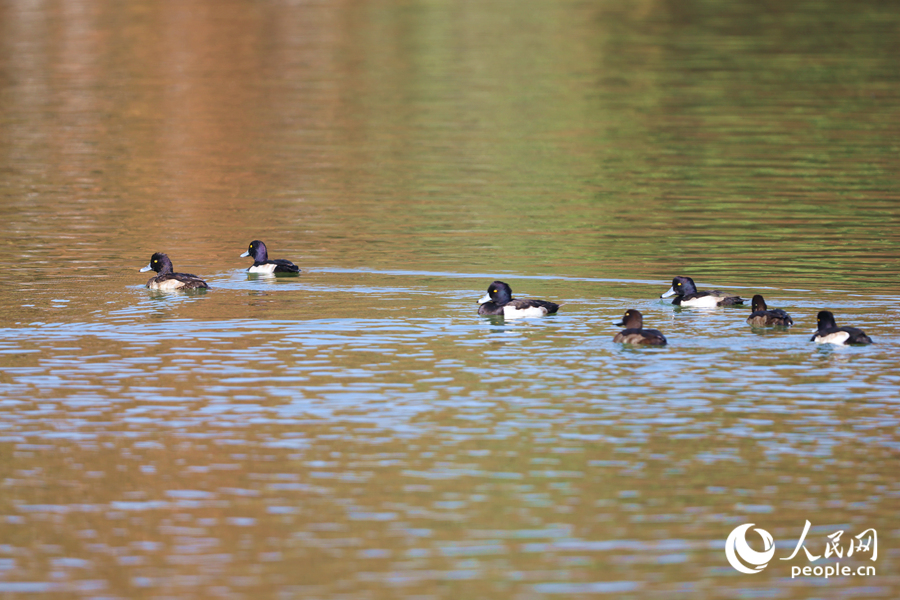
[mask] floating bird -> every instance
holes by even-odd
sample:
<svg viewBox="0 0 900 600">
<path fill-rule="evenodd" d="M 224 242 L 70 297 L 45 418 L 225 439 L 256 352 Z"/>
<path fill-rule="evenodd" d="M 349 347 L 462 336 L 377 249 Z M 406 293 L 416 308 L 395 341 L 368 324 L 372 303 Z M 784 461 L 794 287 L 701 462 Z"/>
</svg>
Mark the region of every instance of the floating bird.
<svg viewBox="0 0 900 600">
<path fill-rule="evenodd" d="M 501 315 L 508 319 L 528 317 L 538 317 L 556 313 L 560 305 L 548 301 L 532 299 L 514 299 L 509 285 L 500 281 L 495 281 L 488 287 L 487 294 L 478 301 L 479 305 L 478 315 L 488 316 Z"/>
<path fill-rule="evenodd" d="M 743 299 L 736 295 L 731 295 L 717 290 L 709 291 L 698 291 L 693 280 L 689 277 L 676 276 L 673 280 L 672 287 L 659 297 L 665 298 L 677 296 L 672 300 L 672 304 L 689 307 L 711 307 L 739 305 L 743 304 Z"/>
<path fill-rule="evenodd" d="M 753 295 L 752 302 L 752 311 L 747 321 L 750 325 L 759 327 L 768 326 L 774 326 L 789 327 L 793 324 L 793 320 L 784 310 L 778 309 L 768 309 L 767 305 L 762 295 Z"/>
<path fill-rule="evenodd" d="M 173 272 L 173 267 L 172 263 L 167 255 L 163 253 L 154 253 L 152 256 L 148 265 L 140 270 L 140 272 L 154 271 L 159 274 L 155 277 L 151 278 L 146 285 L 147 288 L 160 290 L 195 289 L 209 289 L 208 284 L 197 276 L 192 274 L 178 273 Z"/>
<path fill-rule="evenodd" d="M 277 274 L 295 274 L 300 272 L 300 269 L 293 263 L 287 260 L 281 259 L 269 260 L 267 254 L 267 250 L 266 246 L 262 241 L 254 240 L 249 245 L 248 251 L 239 256 L 244 257 L 252 256 L 254 259 L 254 264 L 246 270 L 250 273 Z"/>
<path fill-rule="evenodd" d="M 814 341 L 818 343 L 827 343 L 839 345 L 862 344 L 870 344 L 874 342 L 862 330 L 851 327 L 837 327 L 833 314 L 829 311 L 820 311 L 817 316 L 817 329 L 812 337 L 810 341 Z"/>
<path fill-rule="evenodd" d="M 667 340 L 658 330 L 652 329 L 643 329 L 643 318 L 642 313 L 634 309 L 630 309 L 625 312 L 622 321 L 616 324 L 627 328 L 620 332 L 614 337 L 614 342 L 641 345 L 667 345 Z"/>
</svg>

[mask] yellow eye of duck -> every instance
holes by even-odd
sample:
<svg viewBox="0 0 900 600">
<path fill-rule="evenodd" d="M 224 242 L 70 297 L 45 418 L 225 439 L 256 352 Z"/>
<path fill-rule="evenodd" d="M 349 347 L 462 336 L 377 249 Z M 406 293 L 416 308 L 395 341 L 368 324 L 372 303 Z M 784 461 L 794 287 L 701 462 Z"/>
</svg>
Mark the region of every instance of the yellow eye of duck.
<svg viewBox="0 0 900 600">
<path fill-rule="evenodd" d="M 492 293 L 496 293 L 497 291 L 495 288 L 493 291 L 492 289 Z"/>
</svg>

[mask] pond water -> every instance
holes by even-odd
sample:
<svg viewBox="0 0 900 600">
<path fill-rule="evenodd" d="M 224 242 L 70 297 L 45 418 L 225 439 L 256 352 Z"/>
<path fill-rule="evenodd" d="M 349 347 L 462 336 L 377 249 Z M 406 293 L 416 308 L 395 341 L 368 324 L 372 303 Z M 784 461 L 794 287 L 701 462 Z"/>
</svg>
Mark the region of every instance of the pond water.
<svg viewBox="0 0 900 600">
<path fill-rule="evenodd" d="M 0 274 L 0 596 L 127 598 L 896 598 L 900 593 L 900 432 L 900 306 L 900 72 L 897 61 L 900 9 L 890 3 L 797 2 L 790 6 L 707 2 L 317 3 L 226 1 L 102 3 L 9 1 L 0 7 Z M 676 274 L 748 298 L 757 293 L 794 316 L 791 330 L 749 328 L 749 308 L 681 309 L 659 299 Z M 517 295 L 563 303 L 557 316 L 510 321 L 478 317 L 476 301 L 495 278 L 508 282 Z M 743 574 L 728 564 L 726 538 L 745 522 L 772 534 L 775 555 L 761 573 Z M 139 270 L 156 250 L 169 253 L 177 270 L 204 276 L 212 289 L 197 293 L 153 293 Z M 627 308 L 635 308 L 670 340 L 668 347 L 633 349 L 611 342 Z M 819 309 L 871 335 L 871 347 L 833 347 L 809 342 Z M 303 269 L 299 277 L 258 278 L 238 256 L 256 238 Z M 851 566 L 850 576 L 793 576 L 794 568 Z M 877 531 L 877 559 L 861 545 L 867 530 Z M 748 531 L 749 548 L 764 553 L 764 537 Z M 791 557 L 809 520 L 805 549 Z"/>
</svg>

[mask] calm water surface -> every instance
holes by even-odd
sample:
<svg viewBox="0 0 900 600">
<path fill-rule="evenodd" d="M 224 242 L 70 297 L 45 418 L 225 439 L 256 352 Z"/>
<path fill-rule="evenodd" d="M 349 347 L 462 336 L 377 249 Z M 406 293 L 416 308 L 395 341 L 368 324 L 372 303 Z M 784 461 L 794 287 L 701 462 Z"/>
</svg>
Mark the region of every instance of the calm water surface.
<svg viewBox="0 0 900 600">
<path fill-rule="evenodd" d="M 896 598 L 900 593 L 900 401 L 900 143 L 899 10 L 890 2 L 731 6 L 713 2 L 307 3 L 198 0 L 193 3 L 8 2 L 0 4 L 0 389 L 0 595 L 14 597 L 157 598 Z M 678 274 L 789 310 L 796 323 L 792 330 L 753 330 L 744 322 L 750 309 L 679 309 L 658 299 Z M 511 283 L 515 293 L 564 303 L 557 316 L 517 321 L 478 318 L 475 301 L 496 277 Z M 743 523 L 753 523 L 773 536 L 776 555 L 760 574 L 742 575 L 725 560 L 725 539 Z M 139 271 L 155 250 L 169 253 L 177 270 L 203 275 L 213 289 L 203 293 L 155 293 Z M 875 338 L 870 347 L 823 347 L 809 342 L 817 311 L 825 308 Z M 629 350 L 611 342 L 626 308 L 636 308 L 670 339 L 667 348 Z M 302 267 L 299 278 L 248 277 L 240 254 L 254 238 Z M 875 576 L 791 577 L 793 567 L 834 565 L 875 566 Z M 819 556 L 839 529 L 842 557 L 788 559 L 809 520 L 805 549 Z M 878 559 L 863 551 L 847 557 L 848 540 L 870 528 L 877 530 Z"/>
</svg>

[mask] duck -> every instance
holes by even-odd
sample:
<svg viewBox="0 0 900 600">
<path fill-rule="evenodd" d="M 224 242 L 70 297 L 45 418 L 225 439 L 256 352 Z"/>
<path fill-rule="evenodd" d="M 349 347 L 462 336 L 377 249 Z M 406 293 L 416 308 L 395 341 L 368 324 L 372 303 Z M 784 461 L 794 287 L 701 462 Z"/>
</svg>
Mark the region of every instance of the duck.
<svg viewBox="0 0 900 600">
<path fill-rule="evenodd" d="M 146 287 L 150 289 L 163 290 L 209 289 L 208 283 L 193 274 L 179 273 L 174 272 L 172 262 L 166 254 L 162 253 L 154 253 L 152 256 L 148 265 L 140 269 L 140 272 L 155 271 L 158 275 L 152 278 L 147 282 Z"/>
<path fill-rule="evenodd" d="M 873 340 L 861 330 L 853 327 L 837 327 L 833 313 L 829 311 L 820 311 L 817 316 L 817 329 L 811 339 L 817 343 L 826 343 L 839 345 L 862 344 L 860 345 L 872 344 Z"/>
<path fill-rule="evenodd" d="M 479 305 L 478 314 L 484 316 L 502 316 L 507 319 L 544 316 L 550 314 L 554 314 L 559 310 L 559 305 L 548 301 L 532 299 L 514 299 L 509 285 L 501 281 L 495 281 L 488 287 L 487 294 L 478 300 Z"/>
<path fill-rule="evenodd" d="M 239 256 L 244 257 L 252 256 L 254 259 L 254 264 L 246 270 L 250 273 L 277 274 L 295 274 L 300 272 L 300 269 L 293 263 L 287 260 L 281 259 L 269 260 L 268 258 L 266 245 L 260 240 L 254 240 L 249 245 L 248 251 Z"/>
<path fill-rule="evenodd" d="M 757 294 L 753 296 L 751 304 L 752 311 L 746 322 L 753 326 L 761 327 L 766 326 L 773 326 L 790 327 L 793 323 L 792 319 L 783 309 L 768 309 L 767 305 L 762 295 Z"/>
<path fill-rule="evenodd" d="M 615 325 L 627 327 L 623 331 L 619 332 L 613 339 L 614 342 L 638 345 L 666 345 L 667 341 L 663 334 L 657 330 L 653 329 L 643 329 L 643 314 L 639 311 L 634 309 L 630 309 L 625 312 L 621 322 Z"/>
<path fill-rule="evenodd" d="M 698 291 L 693 280 L 689 277 L 677 276 L 672 280 L 672 287 L 659 298 L 667 298 L 673 296 L 672 304 L 680 306 L 708 308 L 722 306 L 742 305 L 744 301 L 741 297 L 716 290 L 710 291 Z"/>
</svg>

